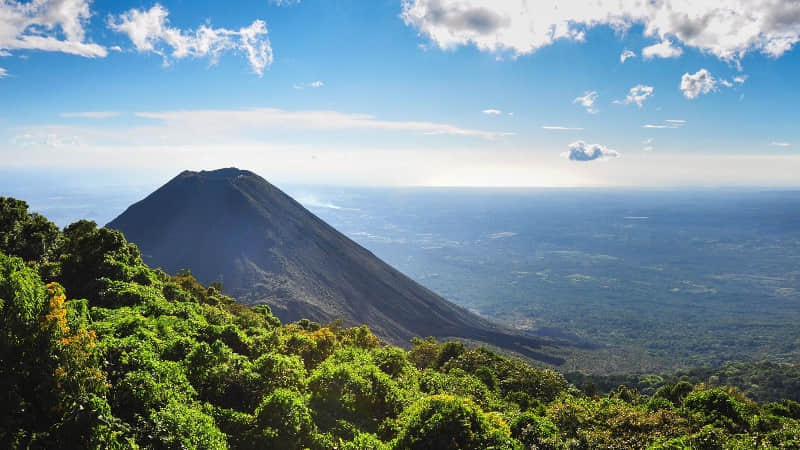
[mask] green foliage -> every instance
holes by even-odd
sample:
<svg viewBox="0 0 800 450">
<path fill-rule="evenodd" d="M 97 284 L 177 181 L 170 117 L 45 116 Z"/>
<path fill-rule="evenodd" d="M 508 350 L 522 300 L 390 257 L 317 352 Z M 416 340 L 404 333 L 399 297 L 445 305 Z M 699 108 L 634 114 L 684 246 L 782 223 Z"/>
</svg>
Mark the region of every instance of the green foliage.
<svg viewBox="0 0 800 450">
<path fill-rule="evenodd" d="M 421 399 L 410 407 L 404 414 L 402 421 L 403 425 L 395 444 L 395 448 L 408 449 L 434 449 L 439 450 L 454 449 L 512 449 L 514 445 L 507 424 L 496 416 L 485 413 L 468 399 L 446 395 L 437 395 Z"/>
<path fill-rule="evenodd" d="M 366 326 L 342 329 L 340 322 L 324 325 L 306 320 L 282 326 L 267 306 L 244 307 L 221 293 L 221 285 L 203 286 L 188 271 L 172 276 L 143 265 L 137 249 L 118 232 L 97 228 L 92 222 L 81 221 L 52 236 L 43 218 L 28 214 L 24 202 L 0 198 L 0 390 L 4 397 L 0 414 L 0 448 L 220 449 L 225 448 L 397 449 L 728 448 L 800 448 L 800 405 L 791 399 L 758 405 L 736 390 L 711 384 L 693 384 L 674 376 L 643 375 L 630 383 L 620 379 L 581 378 L 593 395 L 584 395 L 556 371 L 535 368 L 523 361 L 454 342 L 437 343 L 433 338 L 413 340 L 411 350 L 382 345 Z M 770 367 L 783 374 L 787 366 L 728 366 L 717 371 L 717 380 L 767 380 L 777 387 L 778 380 L 767 375 Z M 613 389 L 607 396 L 594 394 Z"/>
<path fill-rule="evenodd" d="M 326 361 L 309 375 L 310 404 L 316 413 L 317 422 L 325 432 L 335 427 L 340 420 L 345 420 L 368 432 L 375 432 L 383 419 L 396 417 L 402 409 L 403 397 L 398 385 L 393 379 L 379 369 L 365 354 L 355 351 L 355 358 L 349 361 L 337 360 L 337 355 Z M 338 355 L 349 359 L 350 355 Z"/>
<path fill-rule="evenodd" d="M 561 442 L 558 429 L 547 417 L 540 416 L 530 412 L 525 412 L 515 417 L 510 424 L 510 429 L 513 437 L 519 441 L 526 448 L 533 448 L 545 450 L 554 450 L 561 447 Z"/>
<path fill-rule="evenodd" d="M 28 213 L 28 206 L 26 202 L 12 198 L 0 197 L 0 252 L 19 256 L 25 261 L 41 262 L 53 252 L 59 243 L 59 231 L 55 224 L 38 214 L 34 213 Z"/>
<path fill-rule="evenodd" d="M 691 418 L 696 421 L 704 425 L 708 424 L 718 428 L 726 429 L 730 431 L 742 431 L 747 425 L 747 421 L 745 417 L 745 404 L 727 391 L 720 389 L 711 389 L 694 392 L 686 396 L 684 403 L 685 408 L 691 412 Z"/>
<path fill-rule="evenodd" d="M 64 231 L 64 248 L 59 260 L 61 271 L 58 281 L 76 298 L 98 298 L 97 293 L 108 285 L 102 279 L 131 282 L 146 285 L 150 285 L 149 269 L 143 264 L 137 246 L 126 242 L 121 232 L 104 228 L 98 228 L 94 222 L 82 220 L 67 226 Z"/>
<path fill-rule="evenodd" d="M 160 409 L 151 412 L 150 417 L 151 430 L 153 438 L 149 444 L 158 449 L 202 449 L 215 450 L 228 448 L 225 436 L 217 427 L 213 418 L 198 406 L 170 401 L 167 405 Z"/>
<path fill-rule="evenodd" d="M 315 426 L 311 412 L 303 396 L 295 391 L 279 388 L 267 396 L 255 411 L 256 423 L 259 435 L 257 441 L 261 448 L 277 448 L 288 449 L 303 448 L 308 445 L 315 430 Z"/>
</svg>

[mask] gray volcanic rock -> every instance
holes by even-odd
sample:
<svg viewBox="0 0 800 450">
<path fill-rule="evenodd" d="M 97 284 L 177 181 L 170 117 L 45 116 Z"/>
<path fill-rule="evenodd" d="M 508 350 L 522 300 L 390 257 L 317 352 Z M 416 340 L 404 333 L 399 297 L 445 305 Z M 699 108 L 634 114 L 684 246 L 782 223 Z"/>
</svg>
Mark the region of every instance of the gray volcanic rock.
<svg viewBox="0 0 800 450">
<path fill-rule="evenodd" d="M 138 245 L 145 261 L 170 273 L 188 268 L 201 282 L 222 281 L 226 293 L 245 303 L 268 303 L 279 318 L 285 322 L 306 318 L 324 323 L 342 318 L 347 325 L 367 324 L 382 340 L 406 347 L 412 337 L 459 338 L 484 342 L 537 359 L 557 364 L 562 361 L 542 349 L 556 341 L 505 329 L 445 300 L 388 265 L 364 248 L 334 229 L 267 181 L 250 171 L 229 168 L 212 171 L 183 172 L 141 201 L 134 204 L 106 226 L 122 231 L 128 240 Z"/>
</svg>

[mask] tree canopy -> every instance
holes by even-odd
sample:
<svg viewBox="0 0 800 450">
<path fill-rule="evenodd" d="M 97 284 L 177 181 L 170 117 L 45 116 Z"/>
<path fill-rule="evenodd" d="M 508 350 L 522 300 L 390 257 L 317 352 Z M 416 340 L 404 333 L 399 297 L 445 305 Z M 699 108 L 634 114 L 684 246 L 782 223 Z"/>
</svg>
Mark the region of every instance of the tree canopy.
<svg viewBox="0 0 800 450">
<path fill-rule="evenodd" d="M 250 449 L 293 448 L 389 449 L 766 448 L 800 446 L 800 404 L 790 400 L 759 405 L 734 388 L 685 383 L 666 384 L 649 395 L 624 386 L 602 396 L 576 388 L 555 371 L 533 367 L 524 361 L 455 342 L 439 343 L 432 339 L 415 339 L 410 350 L 384 345 L 365 326 L 354 328 L 303 321 L 282 325 L 266 306 L 242 306 L 220 292 L 220 285 L 204 287 L 187 272 L 171 275 L 144 265 L 137 249 L 120 234 L 81 220 L 60 231 L 43 217 L 29 212 L 24 202 L 0 197 L 0 389 L 4 406 L 0 411 L 0 448 Z"/>
</svg>

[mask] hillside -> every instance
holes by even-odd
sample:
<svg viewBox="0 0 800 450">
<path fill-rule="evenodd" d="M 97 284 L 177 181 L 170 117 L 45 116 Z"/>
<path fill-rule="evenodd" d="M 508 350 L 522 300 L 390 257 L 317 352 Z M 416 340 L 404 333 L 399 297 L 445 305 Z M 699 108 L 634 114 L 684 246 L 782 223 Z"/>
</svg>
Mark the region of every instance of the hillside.
<svg viewBox="0 0 800 450">
<path fill-rule="evenodd" d="M 144 261 L 171 274 L 187 268 L 202 282 L 221 282 L 226 293 L 247 304 L 267 303 L 282 321 L 294 321 L 304 317 L 325 324 L 342 318 L 345 325 L 368 324 L 379 337 L 394 344 L 407 346 L 413 336 L 466 339 L 487 343 L 556 365 L 562 360 L 553 354 L 564 342 L 532 336 L 504 329 L 443 299 L 396 270 L 324 222 L 280 190 L 252 172 L 230 168 L 203 172 L 185 171 L 141 201 L 134 204 L 106 226 L 121 231 L 140 248 Z"/>
</svg>

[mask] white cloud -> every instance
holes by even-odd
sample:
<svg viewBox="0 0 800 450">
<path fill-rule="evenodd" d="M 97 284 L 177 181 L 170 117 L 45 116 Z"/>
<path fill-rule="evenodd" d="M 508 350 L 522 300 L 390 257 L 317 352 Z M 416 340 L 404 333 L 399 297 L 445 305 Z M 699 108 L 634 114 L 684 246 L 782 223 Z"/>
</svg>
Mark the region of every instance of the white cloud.
<svg viewBox="0 0 800 450">
<path fill-rule="evenodd" d="M 624 64 L 627 59 L 636 57 L 636 53 L 630 50 L 625 49 L 620 55 L 620 62 Z"/>
<path fill-rule="evenodd" d="M 701 94 L 706 94 L 712 92 L 717 91 L 719 86 L 723 86 L 729 88 L 734 88 L 738 85 L 743 84 L 747 79 L 748 75 L 738 75 L 733 77 L 732 80 L 720 79 L 715 78 L 707 69 L 702 69 L 694 74 L 685 73 L 682 77 L 680 87 L 685 97 L 689 99 L 693 99 L 697 97 Z M 744 97 L 742 93 L 740 100 Z"/>
<path fill-rule="evenodd" d="M 1 68 L 0 66 L 0 78 L 4 78 L 6 77 L 8 72 L 7 71 L 5 68 Z"/>
<path fill-rule="evenodd" d="M 107 51 L 103 46 L 86 41 L 85 27 L 91 16 L 90 6 L 91 0 L 38 0 L 26 2 L 20 2 L 12 0 L 1 0 L 0 5 L 0 50 L 6 53 L 10 50 L 35 50 L 67 53 L 85 57 L 106 57 Z"/>
<path fill-rule="evenodd" d="M 307 88 L 305 87 L 314 88 L 319 88 L 325 86 L 324 82 L 318 80 L 308 83 L 295 83 L 292 88 L 300 90 Z"/>
<path fill-rule="evenodd" d="M 0 50 L 0 57 L 4 57 L 11 56 L 11 53 L 5 50 L 1 49 Z"/>
<path fill-rule="evenodd" d="M 119 112 L 107 111 L 89 111 L 87 112 L 74 112 L 64 113 L 60 114 L 61 117 L 70 118 L 80 118 L 99 119 L 103 119 L 115 117 L 119 115 Z"/>
<path fill-rule="evenodd" d="M 643 128 L 652 129 L 675 129 L 680 128 L 688 122 L 686 120 L 678 119 L 667 119 L 663 122 L 667 122 L 664 124 L 647 124 L 642 126 Z"/>
<path fill-rule="evenodd" d="M 573 100 L 573 103 L 577 103 L 586 109 L 586 111 L 593 114 L 599 112 L 594 106 L 596 101 L 598 97 L 598 93 L 595 91 L 586 91 L 583 96 L 578 97 Z"/>
<path fill-rule="evenodd" d="M 621 104 L 628 104 L 635 103 L 640 109 L 643 105 L 644 101 L 653 95 L 654 89 L 652 86 L 642 85 L 640 84 L 635 86 L 630 89 L 628 94 L 625 99 L 621 100 L 615 100 L 614 103 Z"/>
<path fill-rule="evenodd" d="M 273 63 L 273 55 L 265 22 L 261 20 L 254 21 L 250 26 L 232 30 L 201 25 L 196 31 L 174 28 L 169 26 L 168 11 L 162 6 L 157 4 L 148 10 L 132 9 L 116 17 L 109 17 L 108 26 L 113 30 L 127 35 L 137 51 L 155 53 L 161 56 L 167 65 L 171 59 L 182 59 L 187 57 L 198 58 L 209 57 L 211 64 L 216 64 L 223 53 L 232 51 L 244 54 L 254 72 L 261 77 L 265 68 Z"/>
<path fill-rule="evenodd" d="M 502 111 L 497 109 L 486 109 L 482 110 L 482 113 L 488 115 L 498 115 L 502 114 Z"/>
<path fill-rule="evenodd" d="M 277 6 L 289 6 L 297 4 L 299 4 L 301 0 L 269 0 L 269 3 L 273 4 Z"/>
<path fill-rule="evenodd" d="M 476 137 L 486 139 L 497 139 L 515 133 L 462 128 L 448 124 L 417 121 L 394 121 L 380 120 L 371 115 L 347 113 L 327 110 L 288 111 L 275 108 L 260 108 L 241 110 L 206 110 L 151 112 L 134 113 L 137 117 L 157 120 L 166 125 L 169 129 L 210 131 L 214 130 L 222 132 L 249 129 L 288 129 L 325 130 L 370 129 L 376 130 L 415 132 L 430 135 L 446 135 Z"/>
<path fill-rule="evenodd" d="M 744 84 L 748 77 L 747 75 L 738 75 L 733 77 L 730 81 L 726 80 L 722 79 L 718 82 L 726 87 L 731 88 L 732 88 L 740 84 Z"/>
<path fill-rule="evenodd" d="M 680 88 L 686 98 L 693 99 L 697 97 L 701 94 L 706 94 L 715 90 L 716 88 L 717 81 L 707 69 L 701 69 L 694 74 L 685 73 L 681 79 Z"/>
<path fill-rule="evenodd" d="M 789 142 L 781 141 L 774 141 L 770 143 L 771 146 L 788 147 L 791 145 Z"/>
<path fill-rule="evenodd" d="M 642 57 L 646 60 L 657 58 L 675 58 L 681 56 L 683 52 L 681 48 L 673 46 L 671 41 L 669 39 L 665 39 L 659 43 L 646 47 L 642 49 Z"/>
<path fill-rule="evenodd" d="M 62 132 L 56 132 L 53 130 L 39 130 L 26 133 L 12 137 L 10 141 L 11 144 L 22 148 L 39 147 L 57 148 L 62 147 L 74 147 L 83 144 L 78 136 Z"/>
<path fill-rule="evenodd" d="M 721 0 L 713 1 L 679 0 L 646 1 L 636 0 L 600 0 L 589 2 L 582 0 L 541 0 L 534 2 L 523 0 L 403 0 L 401 16 L 407 25 L 412 26 L 443 50 L 463 45 L 473 45 L 482 51 L 499 52 L 507 51 L 516 56 L 532 53 L 559 40 L 584 41 L 588 29 L 596 26 L 607 25 L 618 31 L 627 31 L 635 24 L 643 25 L 643 35 L 663 40 L 673 38 L 685 46 L 692 47 L 727 61 L 739 61 L 747 52 L 759 52 L 777 58 L 792 48 L 800 39 L 800 3 L 795 0 Z"/>
<path fill-rule="evenodd" d="M 654 148 L 652 144 L 654 142 L 654 138 L 649 138 L 642 141 L 643 147 L 642 151 L 651 152 L 655 149 Z"/>
<path fill-rule="evenodd" d="M 585 128 L 577 127 L 576 127 L 554 126 L 542 126 L 541 128 L 546 130 L 563 131 L 579 131 L 584 129 Z"/>
<path fill-rule="evenodd" d="M 598 160 L 612 159 L 619 158 L 620 154 L 616 150 L 610 149 L 605 146 L 598 144 L 588 144 L 583 141 L 576 141 L 569 145 L 569 150 L 561 155 L 572 161 L 578 161 L 582 162 Z"/>
</svg>

